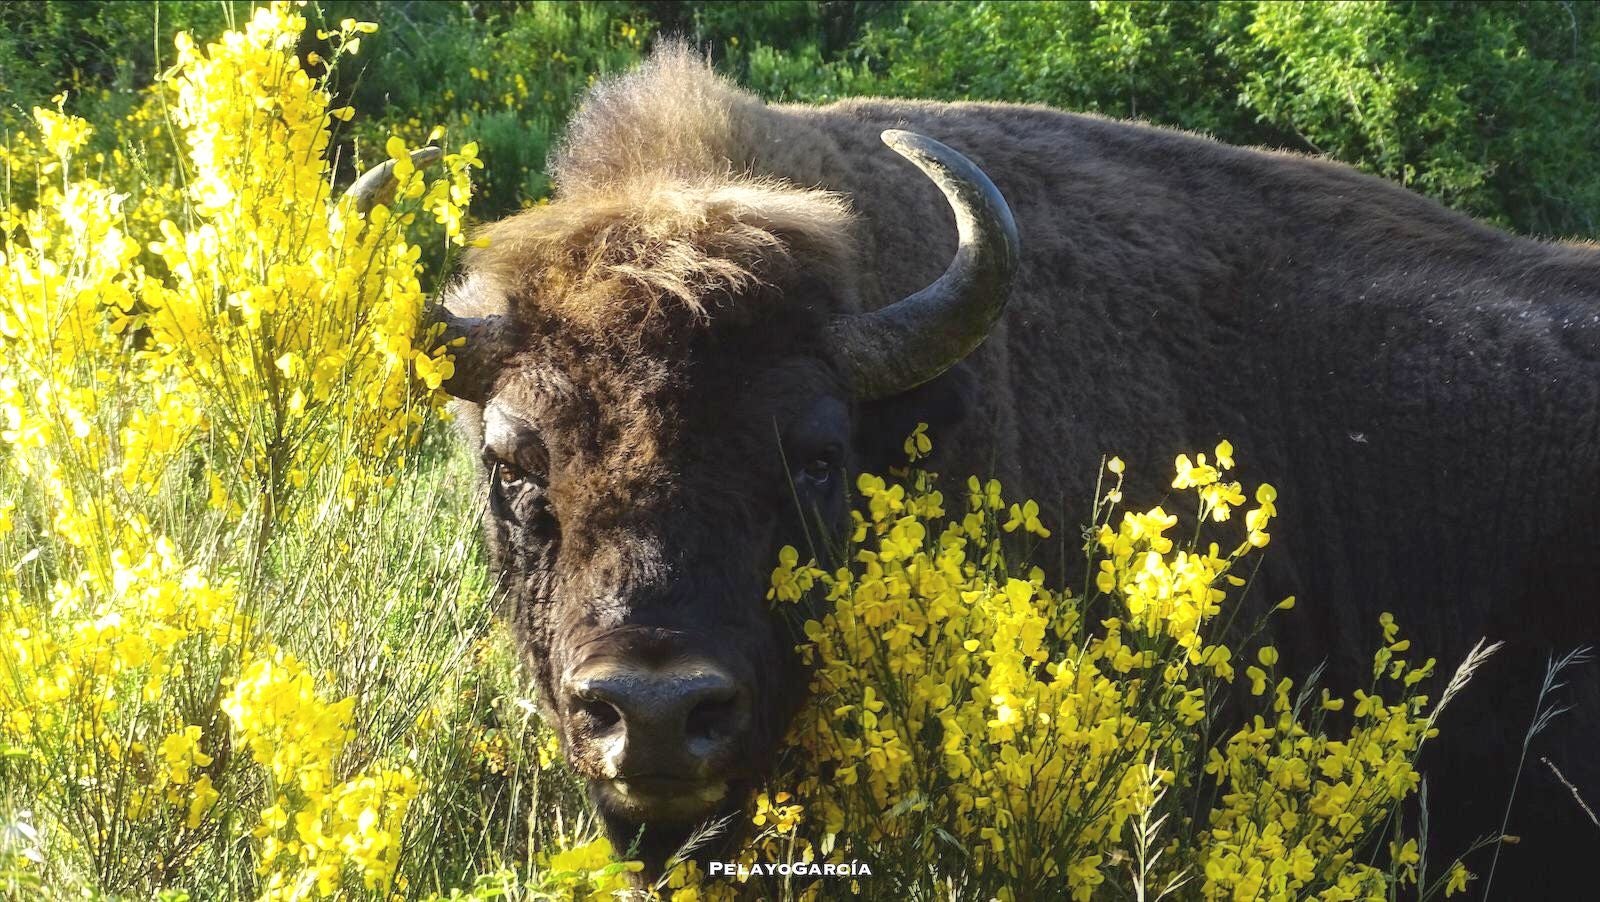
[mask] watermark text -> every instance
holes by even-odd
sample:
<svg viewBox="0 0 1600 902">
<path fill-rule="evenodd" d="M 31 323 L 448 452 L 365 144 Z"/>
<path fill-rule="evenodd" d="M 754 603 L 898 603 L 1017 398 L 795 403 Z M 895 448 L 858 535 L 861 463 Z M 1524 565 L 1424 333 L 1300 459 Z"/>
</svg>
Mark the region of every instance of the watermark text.
<svg viewBox="0 0 1600 902">
<path fill-rule="evenodd" d="M 742 879 L 752 876 L 821 877 L 849 877 L 870 876 L 872 872 L 867 862 L 853 860 L 837 863 L 803 862 L 761 862 L 749 863 L 713 861 L 707 865 L 707 874 L 713 876 L 736 876 Z"/>
</svg>

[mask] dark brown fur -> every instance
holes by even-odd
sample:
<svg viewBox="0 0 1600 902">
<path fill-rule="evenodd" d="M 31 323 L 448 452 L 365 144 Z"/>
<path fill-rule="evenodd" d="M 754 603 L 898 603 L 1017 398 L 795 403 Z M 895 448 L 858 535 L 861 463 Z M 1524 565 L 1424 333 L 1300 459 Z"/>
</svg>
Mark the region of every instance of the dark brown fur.
<svg viewBox="0 0 1600 902">
<path fill-rule="evenodd" d="M 550 488 L 565 527 L 553 561 L 491 522 L 497 564 L 508 574 L 515 623 L 539 665 L 544 691 L 561 663 L 558 637 L 646 616 L 715 625 L 759 657 L 775 655 L 785 640 L 767 624 L 761 589 L 775 546 L 796 537 L 777 440 L 821 398 L 846 395 L 821 333 L 825 315 L 886 305 L 936 279 L 954 251 L 954 221 L 935 187 L 878 141 L 887 127 L 924 133 L 970 156 L 1009 198 L 1023 242 L 1022 265 L 1005 318 L 971 359 L 904 401 L 855 410 L 852 466 L 882 466 L 862 449 L 897 443 L 880 435 L 957 409 L 934 429 L 942 472 L 999 474 L 1012 494 L 1038 498 L 1063 540 L 1054 569 L 1065 569 L 1102 454 L 1120 453 L 1152 503 L 1172 456 L 1231 438 L 1250 477 L 1279 485 L 1284 509 L 1261 582 L 1265 595 L 1299 594 L 1303 605 L 1283 622 L 1284 644 L 1302 673 L 1326 655 L 1335 684 L 1358 684 L 1384 609 L 1447 671 L 1481 634 L 1512 641 L 1447 720 L 1434 766 L 1435 860 L 1497 826 L 1546 650 L 1600 640 L 1600 376 L 1600 256 L 1588 245 L 1541 243 L 1494 230 L 1393 185 L 1327 161 L 1225 146 L 1191 134 L 1026 106 L 854 99 L 824 107 L 768 106 L 714 77 L 694 55 L 674 48 L 590 95 L 553 162 L 557 200 L 488 228 L 489 246 L 467 265 L 479 277 L 451 301 L 460 313 L 513 312 L 536 332 L 529 350 L 501 376 L 500 400 L 528 413 L 558 464 Z M 1511 830 L 1528 838 L 1507 853 L 1550 892 L 1564 889 L 1598 835 L 1540 769 L 1530 769 Z M 1576 708 L 1537 747 L 1592 797 L 1600 794 L 1600 686 L 1587 669 L 1564 691 Z M 769 691 L 793 699 L 795 676 L 768 669 Z M 758 756 L 766 754 L 788 706 L 779 704 Z"/>
</svg>

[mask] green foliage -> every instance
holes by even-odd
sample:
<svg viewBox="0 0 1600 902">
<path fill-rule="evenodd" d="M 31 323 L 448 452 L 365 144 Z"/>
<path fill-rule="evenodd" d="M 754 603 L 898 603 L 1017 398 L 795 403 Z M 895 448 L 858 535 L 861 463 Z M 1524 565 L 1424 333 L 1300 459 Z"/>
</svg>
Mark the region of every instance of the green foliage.
<svg viewBox="0 0 1600 902">
<path fill-rule="evenodd" d="M 463 4 L 419 3 L 343 3 L 329 9 L 330 20 L 345 15 L 376 20 L 382 26 L 362 51 L 365 67 L 352 89 L 353 105 L 364 111 L 383 111 L 377 118 L 355 123 L 358 142 L 365 138 L 364 157 L 375 157 L 388 134 L 399 134 L 412 143 L 421 143 L 436 126 L 444 126 L 450 142 L 477 141 L 484 164 L 473 206 L 475 215 L 492 219 L 551 193 L 543 164 L 575 102 L 598 77 L 627 68 L 640 59 L 652 25 L 623 4 L 606 2 L 493 4 L 476 13 Z"/>
<path fill-rule="evenodd" d="M 1396 181 L 1467 212 L 1525 232 L 1562 235 L 1595 233 L 1600 210 L 1600 179 L 1584 162 L 1595 142 L 1600 109 L 1600 13 L 1594 6 L 1563 3 L 1287 3 L 1259 2 L 1053 4 L 1031 3 L 926 4 L 908 8 L 895 28 L 867 30 L 860 43 L 873 79 L 852 81 L 851 89 L 907 96 L 1028 101 L 1204 131 L 1231 143 L 1276 146 L 1331 156 Z"/>
<path fill-rule="evenodd" d="M 1322 153 L 1391 179 L 1471 214 L 1526 233 L 1591 236 L 1600 233 L 1600 176 L 1589 164 L 1600 121 L 1600 7 L 1573 3 L 1288 3 L 1271 0 L 1124 3 L 904 2 L 897 0 L 803 0 L 729 3 L 606 0 L 454 3 L 335 0 L 322 8 L 327 23 L 347 16 L 380 22 L 343 90 L 364 113 L 351 130 L 360 159 L 374 158 L 390 132 L 417 143 L 441 125 L 450 144 L 478 141 L 485 166 L 473 213 L 488 219 L 549 196 L 544 161 L 574 104 L 594 79 L 631 66 L 660 36 L 681 35 L 712 56 L 719 68 L 772 101 L 824 102 L 854 94 L 1031 102 L 1201 131 L 1228 142 Z M 182 27 L 208 33 L 237 14 L 241 3 L 167 2 L 156 4 L 12 4 L 0 8 L 1 124 L 67 86 L 80 98 L 74 110 L 102 122 L 140 103 L 139 79 L 170 57 L 171 35 Z"/>
<path fill-rule="evenodd" d="M 898 27 L 870 32 L 864 40 L 880 91 L 897 95 L 1032 102 L 1120 117 L 1146 118 L 1156 122 L 1221 133 L 1249 134 L 1252 117 L 1237 108 L 1224 88 L 1234 80 L 1229 60 L 1217 50 L 1240 9 L 1200 3 L 1116 4 L 980 3 L 968 7 L 934 4 L 909 8 Z M 1003 55 L 991 52 L 994 47 L 1007 48 Z"/>
<path fill-rule="evenodd" d="M 25 2 L 0 4 L 0 125 L 13 127 L 27 119 L 29 108 L 64 90 L 76 98 L 74 113 L 103 123 L 123 115 L 137 103 L 135 96 L 148 78 L 174 59 L 172 37 L 182 29 L 201 34 L 217 34 L 250 6 L 239 0 L 171 0 L 159 3 L 93 3 Z"/>
<path fill-rule="evenodd" d="M 1324 5 L 1260 4 L 1242 33 L 1230 36 L 1226 50 L 1242 74 L 1238 98 L 1265 122 L 1295 133 L 1308 148 L 1356 164 L 1468 212 L 1532 233 L 1595 233 L 1600 205 L 1600 177 L 1585 163 L 1596 138 L 1597 91 L 1600 86 L 1600 16 L 1592 5 L 1543 3 L 1517 4 L 1371 3 Z"/>
<path fill-rule="evenodd" d="M 662 22 L 661 34 L 681 34 L 711 55 L 722 71 L 768 99 L 778 101 L 826 102 L 850 94 L 857 83 L 867 84 L 858 65 L 866 49 L 861 39 L 871 28 L 892 25 L 907 4 L 888 0 L 807 0 L 803 2 L 769 2 L 729 3 L 701 2 L 677 5 L 674 16 Z"/>
</svg>

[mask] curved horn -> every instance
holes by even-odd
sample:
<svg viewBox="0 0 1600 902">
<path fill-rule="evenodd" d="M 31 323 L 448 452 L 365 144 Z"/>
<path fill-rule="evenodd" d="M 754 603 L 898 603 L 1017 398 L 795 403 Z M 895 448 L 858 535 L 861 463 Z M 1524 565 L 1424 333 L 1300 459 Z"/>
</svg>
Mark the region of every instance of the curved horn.
<svg viewBox="0 0 1600 902">
<path fill-rule="evenodd" d="M 440 385 L 451 396 L 481 405 L 487 400 L 496 376 L 509 358 L 524 347 L 525 332 L 512 317 L 499 315 L 479 317 L 462 317 L 451 314 L 441 306 L 433 312 L 433 321 L 446 324 L 441 342 L 449 343 L 464 338 L 463 343 L 450 349 L 453 359 L 453 374 Z"/>
<path fill-rule="evenodd" d="M 504 316 L 464 317 L 454 315 L 440 302 L 425 314 L 425 322 L 445 324 L 440 342 L 448 344 L 458 341 L 462 343 L 451 349 L 454 373 L 440 385 L 449 395 L 479 404 L 486 401 L 496 375 L 507 358 L 520 349 L 523 333 L 513 319 Z M 395 160 L 391 159 L 371 168 L 350 185 L 344 194 L 352 198 L 357 211 L 364 216 L 376 205 L 390 203 L 396 186 L 394 174 Z M 410 160 L 415 167 L 421 168 L 440 161 L 444 154 L 441 148 L 429 146 L 410 151 Z"/>
<path fill-rule="evenodd" d="M 395 160 L 390 159 L 368 170 L 352 183 L 345 193 L 354 200 L 357 211 L 364 216 L 377 204 L 386 204 L 392 200 L 396 181 L 393 174 Z M 410 158 L 413 165 L 419 169 L 437 162 L 443 158 L 443 149 L 430 146 L 411 151 Z"/>
<path fill-rule="evenodd" d="M 936 184 L 954 210 L 958 231 L 958 250 L 943 276 L 924 289 L 876 311 L 837 317 L 831 327 L 833 340 L 849 372 L 856 396 L 867 400 L 895 395 L 935 378 L 974 350 L 987 336 L 1007 302 L 1019 255 L 1017 230 L 1007 203 L 989 178 L 969 159 L 938 141 L 906 131 L 888 130 L 880 135 L 885 144 L 917 166 Z"/>
</svg>

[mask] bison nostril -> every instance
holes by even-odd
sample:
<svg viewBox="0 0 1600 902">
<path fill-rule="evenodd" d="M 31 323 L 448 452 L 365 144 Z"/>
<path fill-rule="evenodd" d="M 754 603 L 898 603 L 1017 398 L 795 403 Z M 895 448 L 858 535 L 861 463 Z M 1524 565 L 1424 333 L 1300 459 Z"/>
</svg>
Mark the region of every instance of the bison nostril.
<svg viewBox="0 0 1600 902">
<path fill-rule="evenodd" d="M 736 730 L 737 710 L 737 696 L 730 695 L 725 698 L 703 700 L 693 707 L 688 715 L 685 729 L 687 737 L 698 739 L 717 739 L 726 737 Z"/>
<path fill-rule="evenodd" d="M 615 757 L 610 766 L 621 773 L 643 768 L 652 772 L 711 767 L 734 753 L 751 720 L 749 691 L 724 670 L 703 662 L 690 667 L 646 669 L 614 665 L 589 668 L 574 675 L 567 684 L 568 711 L 575 728 L 573 738 L 591 752 Z"/>
</svg>

